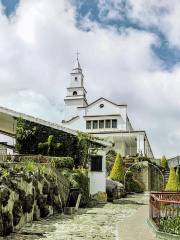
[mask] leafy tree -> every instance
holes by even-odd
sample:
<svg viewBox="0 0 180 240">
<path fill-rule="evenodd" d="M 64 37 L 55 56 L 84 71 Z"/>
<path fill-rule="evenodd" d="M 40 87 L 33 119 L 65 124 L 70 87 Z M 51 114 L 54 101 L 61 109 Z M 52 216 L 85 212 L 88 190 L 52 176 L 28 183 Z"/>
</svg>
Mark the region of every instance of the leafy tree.
<svg viewBox="0 0 180 240">
<path fill-rule="evenodd" d="M 40 153 L 43 154 L 51 156 L 55 156 L 57 151 L 59 150 L 62 145 L 61 143 L 57 143 L 55 138 L 54 135 L 50 135 L 45 143 L 40 143 L 38 144 L 38 148 Z"/>
<path fill-rule="evenodd" d="M 118 153 L 116 156 L 116 158 L 112 169 L 110 175 L 110 177 L 112 180 L 119 181 L 123 182 L 124 175 L 124 171 L 123 162 L 120 154 Z"/>
<path fill-rule="evenodd" d="M 26 122 L 21 118 L 19 118 L 17 122 L 16 133 L 16 150 L 17 150 L 21 153 L 25 154 L 29 153 L 29 151 L 35 152 L 35 148 L 34 144 L 36 141 L 36 134 L 37 130 L 36 126 L 32 125 L 30 122 L 26 124 Z"/>
<path fill-rule="evenodd" d="M 161 158 L 160 162 L 160 166 L 165 169 L 166 167 L 167 169 L 167 160 L 165 156 L 163 155 Z"/>
<path fill-rule="evenodd" d="M 174 168 L 171 168 L 170 171 L 168 180 L 165 190 L 168 191 L 177 191 L 178 187 L 177 178 L 176 173 Z"/>
</svg>

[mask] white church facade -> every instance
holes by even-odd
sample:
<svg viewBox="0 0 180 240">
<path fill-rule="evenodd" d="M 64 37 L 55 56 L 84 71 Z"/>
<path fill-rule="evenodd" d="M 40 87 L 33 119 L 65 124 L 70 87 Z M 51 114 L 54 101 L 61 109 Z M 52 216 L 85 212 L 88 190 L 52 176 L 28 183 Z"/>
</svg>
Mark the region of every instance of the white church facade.
<svg viewBox="0 0 180 240">
<path fill-rule="evenodd" d="M 71 78 L 69 87 L 67 89 L 67 94 L 64 100 L 65 102 L 65 118 L 62 122 L 64 126 L 72 129 L 81 131 L 89 133 L 96 136 L 112 142 L 115 150 L 120 153 L 123 157 L 128 155 L 133 156 L 140 154 L 153 158 L 153 153 L 145 131 L 143 130 L 135 130 L 132 126 L 127 113 L 127 105 L 123 104 L 118 104 L 111 101 L 102 97 L 89 104 L 88 103 L 86 97 L 87 92 L 84 86 L 84 78 L 81 66 L 80 65 L 78 57 L 71 74 Z"/>
</svg>

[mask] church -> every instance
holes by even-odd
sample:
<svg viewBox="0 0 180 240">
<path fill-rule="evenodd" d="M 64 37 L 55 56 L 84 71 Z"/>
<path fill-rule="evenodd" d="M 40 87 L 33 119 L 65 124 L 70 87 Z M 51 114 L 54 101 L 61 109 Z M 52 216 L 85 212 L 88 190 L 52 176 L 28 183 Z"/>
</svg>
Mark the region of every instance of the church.
<svg viewBox="0 0 180 240">
<path fill-rule="evenodd" d="M 89 104 L 86 97 L 87 92 L 84 86 L 84 76 L 77 55 L 77 58 L 73 69 L 71 73 L 71 77 L 69 86 L 67 88 L 67 94 L 64 100 L 65 104 L 65 119 L 61 122 L 64 126 L 72 129 L 88 133 L 97 137 L 102 138 L 113 143 L 113 147 L 115 151 L 120 153 L 123 157 L 128 156 L 135 156 L 139 154 L 146 156 L 150 158 L 154 158 L 153 154 L 146 132 L 143 130 L 135 130 L 132 126 L 127 113 L 127 104 L 122 104 L 114 103 L 108 99 L 101 97 Z"/>
</svg>

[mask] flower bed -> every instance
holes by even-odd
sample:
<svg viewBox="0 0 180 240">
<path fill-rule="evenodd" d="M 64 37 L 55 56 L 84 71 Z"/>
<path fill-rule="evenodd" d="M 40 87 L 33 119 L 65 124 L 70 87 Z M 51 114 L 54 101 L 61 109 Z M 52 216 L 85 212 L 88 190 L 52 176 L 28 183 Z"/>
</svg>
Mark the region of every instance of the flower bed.
<svg viewBox="0 0 180 240">
<path fill-rule="evenodd" d="M 160 231 L 173 234 L 177 234 L 180 235 L 180 192 L 152 192 L 150 196 L 150 206 L 149 217 L 156 225 Z"/>
</svg>

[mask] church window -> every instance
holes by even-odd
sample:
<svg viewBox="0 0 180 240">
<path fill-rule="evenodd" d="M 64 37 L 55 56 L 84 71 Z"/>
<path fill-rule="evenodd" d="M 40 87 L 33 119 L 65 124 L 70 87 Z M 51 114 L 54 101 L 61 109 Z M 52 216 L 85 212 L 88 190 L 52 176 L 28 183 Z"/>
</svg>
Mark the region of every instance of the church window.
<svg viewBox="0 0 180 240">
<path fill-rule="evenodd" d="M 102 108 L 104 107 L 104 104 L 100 104 L 99 107 Z"/>
<path fill-rule="evenodd" d="M 98 122 L 99 121 L 95 120 L 93 122 L 93 129 L 97 129 L 98 127 Z"/>
<path fill-rule="evenodd" d="M 75 81 L 79 80 L 77 79 L 79 78 L 75 77 Z"/>
<path fill-rule="evenodd" d="M 111 126 L 111 120 L 106 120 L 105 123 L 105 128 L 110 128 Z"/>
<path fill-rule="evenodd" d="M 91 121 L 86 121 L 86 129 L 91 129 Z"/>
<path fill-rule="evenodd" d="M 117 128 L 117 119 L 112 119 L 112 128 Z"/>
<path fill-rule="evenodd" d="M 104 120 L 99 120 L 99 127 L 100 129 L 104 128 Z"/>
<path fill-rule="evenodd" d="M 73 96 L 77 96 L 77 91 L 74 91 L 73 94 Z"/>
<path fill-rule="evenodd" d="M 91 171 L 95 171 L 100 172 L 102 171 L 102 156 L 94 155 L 96 156 L 91 156 Z"/>
</svg>

